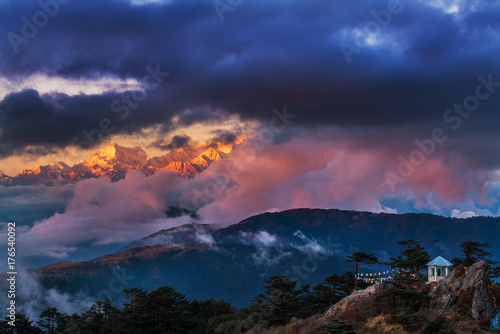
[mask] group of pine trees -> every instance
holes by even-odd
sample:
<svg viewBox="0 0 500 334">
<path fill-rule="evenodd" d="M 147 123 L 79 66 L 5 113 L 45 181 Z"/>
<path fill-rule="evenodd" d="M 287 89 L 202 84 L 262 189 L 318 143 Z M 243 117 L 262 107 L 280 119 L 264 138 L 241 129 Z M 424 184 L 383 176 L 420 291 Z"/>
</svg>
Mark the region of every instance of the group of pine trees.
<svg viewBox="0 0 500 334">
<path fill-rule="evenodd" d="M 110 300 L 98 301 L 86 311 L 69 315 L 62 313 L 55 307 L 49 307 L 42 312 L 35 324 L 25 314 L 16 314 L 15 328 L 8 324 L 9 318 L 0 321 L 0 333 L 40 333 L 57 334 L 61 333 L 84 334 L 171 333 L 206 333 L 210 334 L 243 333 L 254 328 L 269 328 L 286 324 L 293 318 L 303 319 L 323 312 L 358 288 L 365 288 L 371 284 L 356 279 L 359 268 L 379 264 L 377 257 L 373 254 L 355 252 L 347 257 L 347 261 L 354 263 L 355 271 L 347 271 L 341 275 L 334 273 L 315 286 L 299 286 L 287 276 L 273 276 L 265 281 L 264 292 L 256 296 L 249 308 L 237 310 L 228 302 L 213 299 L 188 301 L 185 296 L 168 286 L 162 286 L 150 292 L 138 288 L 124 289 L 126 301 L 121 308 L 113 306 Z M 431 257 L 418 240 L 406 240 L 398 243 L 401 251 L 397 256 L 382 264 L 390 266 L 393 272 L 395 285 L 425 280 L 424 270 Z M 492 254 L 484 249 L 490 245 L 472 240 L 461 243 L 463 257 L 451 259 L 455 266 L 462 264 L 468 266 L 480 260 L 486 260 L 493 265 L 497 263 L 491 260 Z M 339 326 L 343 324 L 329 324 Z M 498 273 L 498 267 L 494 270 Z"/>
<path fill-rule="evenodd" d="M 16 327 L 9 326 L 7 319 L 0 322 L 0 333 L 70 333 L 74 334 L 151 333 L 204 333 L 223 334 L 246 331 L 256 326 L 269 327 L 286 324 L 291 318 L 305 318 L 324 311 L 350 293 L 355 288 L 354 272 L 348 271 L 341 275 L 334 273 L 311 289 L 309 285 L 298 287 L 296 282 L 285 276 L 273 276 L 265 282 L 265 292 L 257 296 L 248 308 L 237 310 L 230 304 L 222 300 L 188 301 L 184 296 L 168 286 L 162 286 L 150 292 L 137 288 L 124 289 L 126 301 L 121 308 L 117 308 L 108 300 L 98 301 L 86 311 L 78 314 L 69 315 L 61 313 L 54 307 L 49 307 L 40 314 L 36 324 L 23 314 L 16 314 Z M 363 282 L 363 287 L 369 286 Z"/>
</svg>

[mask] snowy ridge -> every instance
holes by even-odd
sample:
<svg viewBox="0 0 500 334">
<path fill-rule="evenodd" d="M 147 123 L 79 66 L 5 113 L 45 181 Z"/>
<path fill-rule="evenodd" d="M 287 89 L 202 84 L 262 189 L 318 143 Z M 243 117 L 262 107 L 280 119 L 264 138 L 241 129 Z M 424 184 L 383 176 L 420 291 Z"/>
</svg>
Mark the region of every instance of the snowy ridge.
<svg viewBox="0 0 500 334">
<path fill-rule="evenodd" d="M 112 142 L 105 147 L 101 148 L 91 155 L 87 161 L 83 161 L 71 167 L 61 161 L 54 161 L 45 166 L 36 166 L 25 169 L 12 177 L 0 173 L 0 185 L 8 186 L 15 185 L 48 185 L 72 183 L 85 178 L 108 177 L 115 181 L 124 178 L 126 173 L 132 170 L 140 170 L 149 176 L 161 171 L 172 171 L 182 178 L 193 178 L 207 168 L 216 161 L 227 158 L 235 145 L 241 143 L 244 139 L 240 139 L 233 143 L 228 144 L 213 142 L 208 142 L 189 147 L 178 148 L 162 156 L 149 158 L 146 152 L 140 147 L 125 147 Z"/>
</svg>

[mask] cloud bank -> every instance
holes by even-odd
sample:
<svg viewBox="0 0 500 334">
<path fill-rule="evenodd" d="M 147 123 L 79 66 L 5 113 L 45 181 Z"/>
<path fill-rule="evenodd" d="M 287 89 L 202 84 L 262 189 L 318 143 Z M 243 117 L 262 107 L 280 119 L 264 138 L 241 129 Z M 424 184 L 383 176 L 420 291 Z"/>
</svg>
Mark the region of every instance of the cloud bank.
<svg viewBox="0 0 500 334">
<path fill-rule="evenodd" d="M 498 201 L 494 187 L 484 187 L 485 180 L 493 184 L 493 180 L 484 175 L 465 171 L 457 164 L 440 157 L 429 159 L 402 185 L 395 195 L 387 185 L 383 174 L 394 164 L 384 150 L 370 151 L 349 149 L 343 145 L 334 148 L 328 141 L 318 145 L 319 140 L 300 138 L 276 145 L 271 144 L 258 151 L 251 141 L 236 148 L 231 159 L 214 163 L 204 172 L 192 180 L 179 179 L 174 172 L 163 172 L 147 177 L 139 171 L 129 172 L 124 179 L 114 183 L 108 178 L 83 180 L 74 185 L 72 198 L 67 202 L 64 211 L 38 221 L 20 237 L 20 242 L 31 246 L 23 251 L 27 255 L 37 252 L 59 259 L 67 258 L 80 247 L 91 245 L 97 246 L 129 243 L 163 229 L 189 222 L 225 226 L 236 223 L 249 216 L 267 211 L 271 206 L 275 211 L 301 207 L 337 208 L 381 212 L 430 212 L 462 218 L 473 214 L 484 215 L 497 215 Z M 245 236 L 254 244 L 267 248 L 280 245 L 274 236 L 263 233 L 255 236 Z M 179 207 L 197 211 L 200 219 L 196 220 L 186 216 L 173 219 L 167 218 L 168 207 Z M 303 250 L 321 252 L 320 245 L 298 233 Z M 208 234 L 199 232 L 198 241 L 213 246 L 215 242 Z"/>
</svg>

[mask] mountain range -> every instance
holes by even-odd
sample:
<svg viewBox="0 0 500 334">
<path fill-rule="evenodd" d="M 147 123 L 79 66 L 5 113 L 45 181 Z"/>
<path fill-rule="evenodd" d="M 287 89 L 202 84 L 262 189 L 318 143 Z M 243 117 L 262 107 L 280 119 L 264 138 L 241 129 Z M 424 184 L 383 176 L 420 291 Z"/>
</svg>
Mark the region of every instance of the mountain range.
<svg viewBox="0 0 500 334">
<path fill-rule="evenodd" d="M 279 212 L 262 214 L 248 218 L 236 224 L 223 228 L 207 225 L 188 224 L 164 230 L 130 244 L 130 248 L 83 262 L 62 262 L 30 271 L 39 276 L 44 286 L 73 294 L 84 292 L 95 298 L 118 298 L 122 288 L 138 287 L 146 289 L 153 289 L 162 285 L 168 285 L 191 298 L 222 298 L 238 306 L 248 306 L 250 302 L 262 289 L 265 280 L 274 275 L 287 275 L 301 284 L 316 284 L 332 273 L 355 269 L 351 263 L 346 262 L 346 256 L 356 251 L 374 253 L 382 263 L 400 252 L 398 241 L 410 239 L 419 240 L 432 257 L 442 256 L 448 259 L 460 255 L 460 243 L 470 238 L 491 244 L 490 251 L 500 260 L 500 246 L 497 241 L 500 230 L 500 218 L 484 217 L 474 217 L 465 219 L 451 218 L 428 214 L 389 214 L 338 210 L 308 209 L 295 209 Z M 372 267 L 362 267 L 361 272 L 373 272 L 387 270 L 383 265 Z M 435 243 L 428 241 L 438 239 Z"/>
<path fill-rule="evenodd" d="M 148 176 L 164 170 L 176 172 L 179 177 L 188 179 L 194 177 L 203 171 L 214 162 L 228 157 L 234 146 L 242 142 L 245 138 L 241 137 L 232 143 L 214 142 L 207 142 L 192 146 L 188 146 L 175 149 L 164 155 L 150 158 L 141 147 L 124 147 L 112 142 L 108 145 L 98 150 L 86 160 L 71 166 L 61 161 L 54 161 L 46 165 L 26 168 L 13 177 L 0 173 L 0 185 L 8 186 L 23 185 L 49 185 L 69 183 L 73 183 L 83 179 L 107 176 L 115 181 L 124 178 L 126 173 L 132 170 L 141 170 Z"/>
</svg>

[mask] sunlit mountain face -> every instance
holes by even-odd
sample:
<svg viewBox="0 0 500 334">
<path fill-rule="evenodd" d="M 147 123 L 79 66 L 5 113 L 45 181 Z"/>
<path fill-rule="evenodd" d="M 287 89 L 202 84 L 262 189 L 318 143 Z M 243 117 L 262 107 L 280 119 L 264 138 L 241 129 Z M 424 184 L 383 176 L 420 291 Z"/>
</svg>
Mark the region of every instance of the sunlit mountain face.
<svg viewBox="0 0 500 334">
<path fill-rule="evenodd" d="M 70 167 L 62 161 L 52 161 L 48 165 L 26 168 L 13 177 L 2 175 L 1 184 L 5 186 L 26 185 L 53 185 L 69 183 L 75 183 L 80 180 L 91 178 L 108 177 L 115 181 L 124 178 L 126 173 L 134 170 L 138 170 L 149 176 L 161 171 L 174 171 L 179 177 L 187 179 L 194 177 L 206 169 L 214 162 L 230 156 L 233 146 L 243 142 L 246 137 L 240 137 L 231 143 L 213 142 L 207 142 L 192 146 L 178 148 L 165 155 L 150 158 L 144 150 L 138 146 L 133 148 L 121 146 L 113 142 L 97 151 L 86 160 Z"/>
<path fill-rule="evenodd" d="M 86 261 L 119 251 L 163 230 L 175 229 L 175 240 L 180 240 L 179 226 L 204 226 L 212 232 L 254 216 L 300 208 L 335 209 L 390 214 L 432 214 L 446 219 L 497 218 L 500 214 L 500 52 L 499 33 L 500 2 L 471 0 L 413 1 L 333 1 L 263 0 L 241 1 L 161 0 L 98 0 L 76 1 L 48 0 L 44 1 L 0 1 L 0 143 L 0 223 L 15 221 L 19 264 L 30 269 L 64 261 Z M 7 246 L 7 224 L 0 224 L 0 248 Z M 365 229 L 365 225 L 353 220 L 345 222 L 351 229 Z M 185 243 L 200 242 L 191 230 Z M 345 248 L 354 251 L 363 245 L 352 241 Z M 314 223 L 314 219 L 304 216 L 304 227 Z"/>
</svg>

